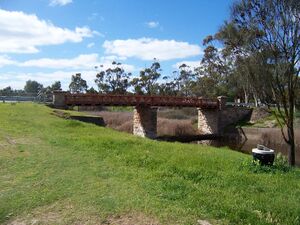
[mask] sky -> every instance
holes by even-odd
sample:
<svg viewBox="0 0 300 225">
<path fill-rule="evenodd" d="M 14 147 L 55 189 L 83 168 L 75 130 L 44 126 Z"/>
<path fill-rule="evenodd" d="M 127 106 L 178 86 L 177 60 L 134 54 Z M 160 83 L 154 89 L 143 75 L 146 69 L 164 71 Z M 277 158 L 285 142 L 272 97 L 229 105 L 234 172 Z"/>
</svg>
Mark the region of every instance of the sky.
<svg viewBox="0 0 300 225">
<path fill-rule="evenodd" d="M 87 81 L 89 87 L 96 87 L 94 80 L 98 70 L 94 67 L 102 65 L 104 69 L 109 67 L 112 61 L 120 62 L 126 71 L 138 76 L 140 70 L 151 65 L 155 57 L 161 64 L 163 76 L 170 76 L 183 62 L 192 67 L 199 65 L 203 54 L 202 40 L 208 35 L 216 33 L 218 29 L 229 16 L 231 1 L 227 0 L 0 0 L 0 88 L 10 86 L 14 89 L 22 89 L 28 79 L 39 81 L 45 86 L 50 85 L 55 81 L 61 81 L 63 89 L 67 90 L 73 73 L 81 73 L 83 78 Z"/>
</svg>

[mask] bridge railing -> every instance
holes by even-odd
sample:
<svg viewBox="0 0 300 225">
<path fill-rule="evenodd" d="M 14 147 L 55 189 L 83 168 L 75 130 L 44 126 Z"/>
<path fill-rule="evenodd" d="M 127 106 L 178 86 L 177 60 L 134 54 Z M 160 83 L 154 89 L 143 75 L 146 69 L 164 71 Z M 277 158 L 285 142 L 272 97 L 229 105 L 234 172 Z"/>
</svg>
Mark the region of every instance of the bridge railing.
<svg viewBox="0 0 300 225">
<path fill-rule="evenodd" d="M 214 109 L 219 107 L 219 103 L 217 99 L 210 99 L 194 97 L 185 97 L 163 96 L 155 96 L 133 95 L 111 95 L 89 94 L 77 94 L 65 93 L 65 101 L 66 105 L 93 105 L 116 106 L 160 106 L 183 107 L 193 107 L 206 108 L 210 108 Z"/>
</svg>

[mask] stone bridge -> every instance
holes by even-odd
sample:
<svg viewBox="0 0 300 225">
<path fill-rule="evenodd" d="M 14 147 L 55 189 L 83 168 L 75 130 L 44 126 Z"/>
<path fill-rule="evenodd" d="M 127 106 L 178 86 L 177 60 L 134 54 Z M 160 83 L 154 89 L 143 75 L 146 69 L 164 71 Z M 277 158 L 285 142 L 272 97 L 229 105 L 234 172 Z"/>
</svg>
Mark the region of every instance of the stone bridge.
<svg viewBox="0 0 300 225">
<path fill-rule="evenodd" d="M 249 110 L 239 110 L 236 108 L 226 108 L 226 97 L 222 96 L 218 97 L 215 99 L 208 99 L 200 97 L 185 97 L 163 96 L 124 95 L 112 95 L 90 94 L 73 94 L 66 92 L 57 91 L 53 93 L 53 103 L 55 108 L 65 108 L 69 106 L 95 106 L 99 105 L 104 106 L 134 106 L 133 122 L 133 134 L 139 136 L 153 139 L 156 138 L 157 130 L 157 111 L 158 107 L 166 106 L 167 107 L 194 107 L 198 109 L 198 128 L 200 134 L 214 134 L 218 135 L 222 133 L 224 129 L 228 124 L 236 122 L 242 119 L 249 114 Z"/>
</svg>

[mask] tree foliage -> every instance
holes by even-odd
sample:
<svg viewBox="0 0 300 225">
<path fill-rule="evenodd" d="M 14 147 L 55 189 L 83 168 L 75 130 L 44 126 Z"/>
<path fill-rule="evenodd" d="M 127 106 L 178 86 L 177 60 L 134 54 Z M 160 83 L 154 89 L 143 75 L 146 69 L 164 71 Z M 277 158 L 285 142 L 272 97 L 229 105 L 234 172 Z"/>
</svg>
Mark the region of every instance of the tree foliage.
<svg viewBox="0 0 300 225">
<path fill-rule="evenodd" d="M 88 88 L 87 83 L 81 76 L 81 73 L 77 73 L 74 75 L 72 75 L 71 79 L 71 83 L 69 85 L 69 89 L 71 93 L 82 93 L 86 92 L 87 88 Z"/>
<path fill-rule="evenodd" d="M 130 87 L 130 83 L 129 79 L 131 75 L 131 73 L 126 73 L 122 66 L 122 64 L 117 62 L 113 61 L 111 67 L 105 70 L 101 70 L 96 76 L 95 82 L 97 85 L 100 93 L 124 94 L 126 93 L 128 88 Z M 100 68 L 103 68 L 103 65 L 101 65 Z"/>
<path fill-rule="evenodd" d="M 158 80 L 161 76 L 161 67 L 159 62 L 154 59 L 154 61 L 151 66 L 140 71 L 140 73 L 139 77 L 135 78 L 131 81 L 131 83 L 134 87 L 135 93 L 140 94 L 155 95 L 159 93 L 159 87 Z"/>
<path fill-rule="evenodd" d="M 61 91 L 62 90 L 61 83 L 60 81 L 55 81 L 52 85 L 47 88 L 51 91 Z"/>
<path fill-rule="evenodd" d="M 178 91 L 179 95 L 184 96 L 192 96 L 193 94 L 193 89 L 195 85 L 195 79 L 196 75 L 194 71 L 191 68 L 191 67 L 183 63 L 183 64 L 179 66 L 179 70 L 178 77 L 174 79 L 175 84 L 178 88 Z"/>
<path fill-rule="evenodd" d="M 230 21 L 224 24 L 216 36 L 217 39 L 222 41 L 228 54 L 235 54 L 238 63 L 245 68 L 247 79 L 256 95 L 261 99 L 274 101 L 277 106 L 277 112 L 284 122 L 281 126 L 284 139 L 290 145 L 289 158 L 290 164 L 295 165 L 295 159 L 294 120 L 294 109 L 297 98 L 297 91 L 299 87 L 300 32 L 300 2 L 297 0 L 241 0 L 233 5 L 232 10 L 232 17 Z M 287 135 L 283 131 L 284 127 L 287 127 Z"/>
<path fill-rule="evenodd" d="M 32 80 L 28 80 L 25 85 L 24 90 L 26 93 L 37 94 L 43 87 L 44 86 L 36 81 Z"/>
</svg>

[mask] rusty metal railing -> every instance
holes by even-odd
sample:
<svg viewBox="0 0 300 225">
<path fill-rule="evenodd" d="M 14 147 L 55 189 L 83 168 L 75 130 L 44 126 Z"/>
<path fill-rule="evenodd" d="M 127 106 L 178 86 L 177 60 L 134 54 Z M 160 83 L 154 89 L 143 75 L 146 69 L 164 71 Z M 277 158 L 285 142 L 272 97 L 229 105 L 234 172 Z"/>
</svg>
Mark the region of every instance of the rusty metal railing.
<svg viewBox="0 0 300 225">
<path fill-rule="evenodd" d="M 125 95 L 112 95 L 90 94 L 77 94 L 65 93 L 65 104 L 72 106 L 89 105 L 96 106 L 94 105 L 113 106 L 158 106 L 181 107 L 196 107 L 208 109 L 215 109 L 219 107 L 219 103 L 218 99 L 210 99 L 198 97 L 185 97 L 163 96 Z"/>
</svg>

